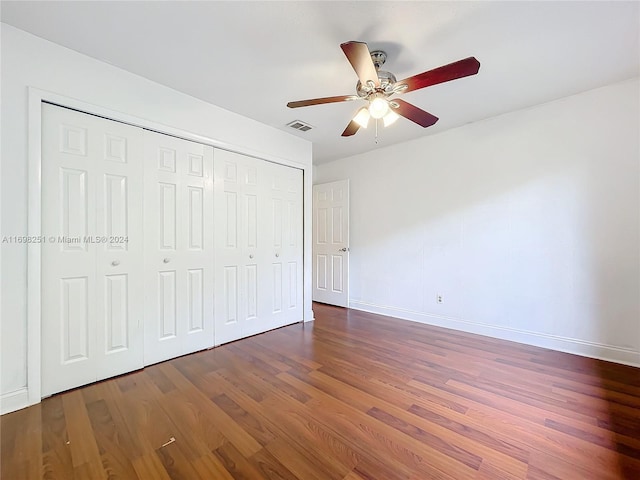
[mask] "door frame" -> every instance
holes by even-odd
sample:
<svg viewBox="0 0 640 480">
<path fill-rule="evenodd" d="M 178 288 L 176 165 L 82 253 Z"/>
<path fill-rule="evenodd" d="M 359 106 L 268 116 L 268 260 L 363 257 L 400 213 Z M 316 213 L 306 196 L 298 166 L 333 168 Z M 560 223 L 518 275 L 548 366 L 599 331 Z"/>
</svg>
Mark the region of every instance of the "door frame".
<svg viewBox="0 0 640 480">
<path fill-rule="evenodd" d="M 303 322 L 313 321 L 313 312 L 311 306 L 311 219 L 312 165 L 307 166 L 291 160 L 253 150 L 245 146 L 231 144 L 114 110 L 73 98 L 33 87 L 28 87 L 28 183 L 27 187 L 28 203 L 27 234 L 29 238 L 40 238 L 42 214 L 41 202 L 42 126 L 41 103 L 48 103 L 164 134 L 257 158 L 263 160 L 303 170 Z M 41 402 L 41 316 L 42 312 L 41 299 L 41 269 L 42 251 L 39 243 L 27 243 L 27 358 L 27 384 L 24 388 L 11 397 L 11 405 L 6 405 L 7 412 L 35 404 Z"/>
</svg>

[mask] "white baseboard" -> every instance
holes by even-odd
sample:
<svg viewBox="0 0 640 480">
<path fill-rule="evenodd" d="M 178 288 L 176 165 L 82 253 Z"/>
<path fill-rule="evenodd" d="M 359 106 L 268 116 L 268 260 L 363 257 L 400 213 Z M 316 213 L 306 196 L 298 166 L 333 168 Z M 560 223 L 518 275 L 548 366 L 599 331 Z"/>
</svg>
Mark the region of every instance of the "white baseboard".
<svg viewBox="0 0 640 480">
<path fill-rule="evenodd" d="M 0 395 L 0 416 L 29 406 L 28 389 L 25 387 L 18 390 L 11 392 Z"/>
<path fill-rule="evenodd" d="M 314 314 L 313 310 L 308 310 L 304 316 L 304 323 L 314 321 Z"/>
<path fill-rule="evenodd" d="M 517 342 L 554 350 L 633 366 L 640 367 L 640 351 L 576 339 L 492 325 L 475 323 L 458 319 L 391 307 L 350 300 L 350 308 L 441 327 Z"/>
</svg>

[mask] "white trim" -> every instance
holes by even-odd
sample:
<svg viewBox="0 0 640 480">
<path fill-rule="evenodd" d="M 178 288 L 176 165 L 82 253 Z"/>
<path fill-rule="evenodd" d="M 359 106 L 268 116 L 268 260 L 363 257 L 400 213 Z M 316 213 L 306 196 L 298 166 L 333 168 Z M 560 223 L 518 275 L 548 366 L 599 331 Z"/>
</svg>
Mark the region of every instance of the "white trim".
<svg viewBox="0 0 640 480">
<path fill-rule="evenodd" d="M 28 406 L 39 402 L 41 398 L 41 256 L 41 244 L 28 244 L 27 253 L 27 374 Z M 28 236 L 33 237 L 39 237 L 41 230 L 41 130 L 42 116 L 41 105 L 43 97 L 39 92 L 30 88 L 28 99 L 28 211 Z"/>
<path fill-rule="evenodd" d="M 29 405 L 27 388 L 24 387 L 20 389 L 12 392 L 4 393 L 0 398 L 0 416 L 26 407 Z"/>
<path fill-rule="evenodd" d="M 312 198 L 313 176 L 311 168 L 303 171 L 303 322 L 309 322 L 314 320 L 314 314 L 312 308 L 312 211 Z"/>
<path fill-rule="evenodd" d="M 303 170 L 303 208 L 306 215 L 311 214 L 312 165 L 305 165 L 299 162 L 254 150 L 245 146 L 234 145 L 190 132 L 62 95 L 28 86 L 28 236 L 39 236 L 41 229 L 41 148 L 42 102 L 46 102 L 150 130 L 222 149 Z M 30 243 L 27 248 L 27 385 L 11 404 L 18 405 L 14 410 L 38 403 L 41 399 L 41 249 L 40 244 Z M 304 249 L 303 268 L 304 285 L 303 296 L 303 321 L 313 321 L 313 316 L 310 286 L 311 282 L 311 223 L 304 221 L 303 242 Z"/>
<path fill-rule="evenodd" d="M 640 352 L 630 349 L 572 338 L 557 336 L 511 328 L 472 322 L 450 317 L 424 313 L 394 307 L 377 305 L 360 301 L 350 300 L 350 308 L 412 321 L 491 337 L 540 347 L 587 357 L 633 366 L 640 367 Z"/>
<path fill-rule="evenodd" d="M 2 304 L 2 294 L 0 294 L 0 347 L 2 344 Z M 2 231 L 2 210 L 1 206 L 2 190 L 2 184 L 0 181 L 0 234 Z M 2 377 L 3 368 L 2 359 L 2 355 L 0 355 L 0 386 L 2 383 L 1 381 Z M 0 248 L 0 281 L 2 277 L 2 248 Z M 0 179 L 2 178 L 1 169 L 2 162 L 0 162 Z M 0 414 L 2 414 L 2 405 L 0 399 Z M 0 117 L 0 131 L 2 131 L 1 127 L 2 125 L 2 120 Z M 2 27 L 0 23 L 0 33 L 1 35 Z M 1 78 L 0 80 L 0 92 L 1 90 Z"/>
<path fill-rule="evenodd" d="M 112 120 L 161 133 L 212 146 L 216 148 L 233 152 L 305 170 L 304 164 L 270 154 L 254 150 L 244 146 L 233 145 L 228 143 L 149 120 L 89 103 L 80 100 L 32 87 L 28 87 L 30 101 L 32 96 L 36 97 L 41 102 L 51 103 L 66 108 L 70 108 L 85 113 L 100 116 Z"/>
</svg>

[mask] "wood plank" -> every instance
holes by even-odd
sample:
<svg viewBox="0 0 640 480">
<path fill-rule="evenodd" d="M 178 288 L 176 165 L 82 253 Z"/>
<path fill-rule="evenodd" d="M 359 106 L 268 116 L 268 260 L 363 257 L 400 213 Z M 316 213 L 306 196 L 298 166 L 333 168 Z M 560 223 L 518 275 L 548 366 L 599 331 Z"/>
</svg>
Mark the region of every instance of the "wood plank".
<svg viewBox="0 0 640 480">
<path fill-rule="evenodd" d="M 259 443 L 264 446 L 274 440 L 276 436 L 272 431 L 240 406 L 225 394 L 221 394 L 213 398 L 212 401 L 233 419 L 241 427 Z"/>
<path fill-rule="evenodd" d="M 163 371 L 180 390 L 181 393 L 184 397 L 197 404 L 202 412 L 210 416 L 210 418 L 215 419 L 215 423 L 220 430 L 224 432 L 224 436 L 244 455 L 248 457 L 259 451 L 262 447 L 253 437 L 243 430 L 241 426 L 231 417 L 201 392 L 175 369 L 168 362 L 162 365 Z"/>
<path fill-rule="evenodd" d="M 133 459 L 132 462 L 134 468 L 137 474 L 139 479 L 172 480 L 159 457 L 153 451 L 153 453 L 140 456 Z"/>
<path fill-rule="evenodd" d="M 294 442 L 287 441 L 283 438 L 279 438 L 267 445 L 266 449 L 300 480 L 339 480 L 343 476 L 338 476 L 333 472 L 328 470 L 323 463 L 317 462 L 315 457 L 311 456 L 301 445 Z"/>
<path fill-rule="evenodd" d="M 239 480 L 268 480 L 269 478 L 262 474 L 249 460 L 249 459 L 236 449 L 234 445 L 230 443 L 225 443 L 214 452 L 226 469 L 226 470 L 230 472 L 233 478 Z"/>
<path fill-rule="evenodd" d="M 266 449 L 262 449 L 251 457 L 249 459 L 253 466 L 266 478 L 270 480 L 298 480 L 296 476 L 294 475 Z"/>
<path fill-rule="evenodd" d="M 133 444 L 126 429 L 118 428 L 115 423 L 108 407 L 104 400 L 97 400 L 87 404 L 87 411 L 99 450 L 103 467 L 106 472 L 109 479 L 129 479 L 136 480 L 138 477 L 132 464 L 129 455 L 128 447 Z"/>
<path fill-rule="evenodd" d="M 271 450 L 279 446 L 278 439 L 284 439 L 288 445 L 296 445 L 296 456 L 302 456 L 327 478 L 338 478 L 349 467 L 341 466 L 340 458 L 346 454 L 346 464 L 352 464 L 350 449 L 344 445 L 338 444 L 334 441 L 328 442 L 328 450 L 325 445 L 313 442 L 313 437 L 317 432 L 319 427 L 315 423 L 307 424 L 298 422 L 296 417 L 291 417 L 278 410 L 277 414 L 273 413 L 269 402 L 273 401 L 282 405 L 286 405 L 286 400 L 279 400 L 275 398 L 259 403 L 250 398 L 235 386 L 220 378 L 225 385 L 225 393 L 277 436 L 276 440 L 266 446 Z M 288 466 L 287 460 L 277 457 L 281 462 Z M 281 450 L 275 450 L 276 454 Z"/>
<path fill-rule="evenodd" d="M 207 476 L 202 476 L 194 467 L 186 454 L 187 448 L 183 447 L 181 442 L 176 441 L 160 448 L 155 451 L 169 476 L 173 480 L 209 480 Z"/>
<path fill-rule="evenodd" d="M 34 407 L 0 417 L 1 474 L 3 479 L 125 479 L 376 480 L 581 480 L 588 478 L 611 480 L 640 478 L 640 369 L 358 311 L 316 304 L 314 323 L 294 325 L 149 367 L 143 370 L 50 397 Z"/>
<path fill-rule="evenodd" d="M 211 452 L 195 460 L 192 464 L 194 468 L 198 473 L 198 474 L 204 478 L 208 478 L 218 480 L 234 480 L 233 475 L 225 467 L 218 457 L 212 452 Z"/>
<path fill-rule="evenodd" d="M 97 479 L 102 478 L 107 478 L 103 469 L 96 466 L 101 466 L 101 459 L 94 434 L 85 406 L 81 391 L 80 389 L 67 392 L 62 394 L 62 402 L 65 414 L 68 437 L 68 443 L 70 447 L 72 462 L 73 467 L 80 467 L 81 474 L 91 475 Z"/>
</svg>

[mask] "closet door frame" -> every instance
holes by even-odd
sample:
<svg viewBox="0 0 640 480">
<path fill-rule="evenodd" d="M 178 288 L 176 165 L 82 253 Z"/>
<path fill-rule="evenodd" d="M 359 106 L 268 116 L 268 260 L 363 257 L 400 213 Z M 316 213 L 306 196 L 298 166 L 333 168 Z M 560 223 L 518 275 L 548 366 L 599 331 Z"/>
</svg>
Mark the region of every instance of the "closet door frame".
<svg viewBox="0 0 640 480">
<path fill-rule="evenodd" d="M 41 144 L 42 124 L 42 104 L 47 103 L 165 134 L 208 145 L 213 147 L 259 158 L 303 170 L 303 241 L 304 245 L 303 262 L 304 270 L 302 283 L 304 295 L 303 322 L 314 320 L 311 304 L 312 267 L 311 248 L 311 216 L 312 166 L 256 151 L 244 146 L 231 144 L 152 121 L 133 115 L 74 98 L 28 86 L 28 203 L 27 234 L 29 238 L 38 238 L 41 234 L 42 207 L 41 182 L 42 148 Z M 41 268 L 42 254 L 41 245 L 37 243 L 27 243 L 27 321 L 26 330 L 27 357 L 27 381 L 25 387 L 2 398 L 2 413 L 6 413 L 41 402 L 41 317 L 42 313 L 41 296 Z"/>
</svg>

